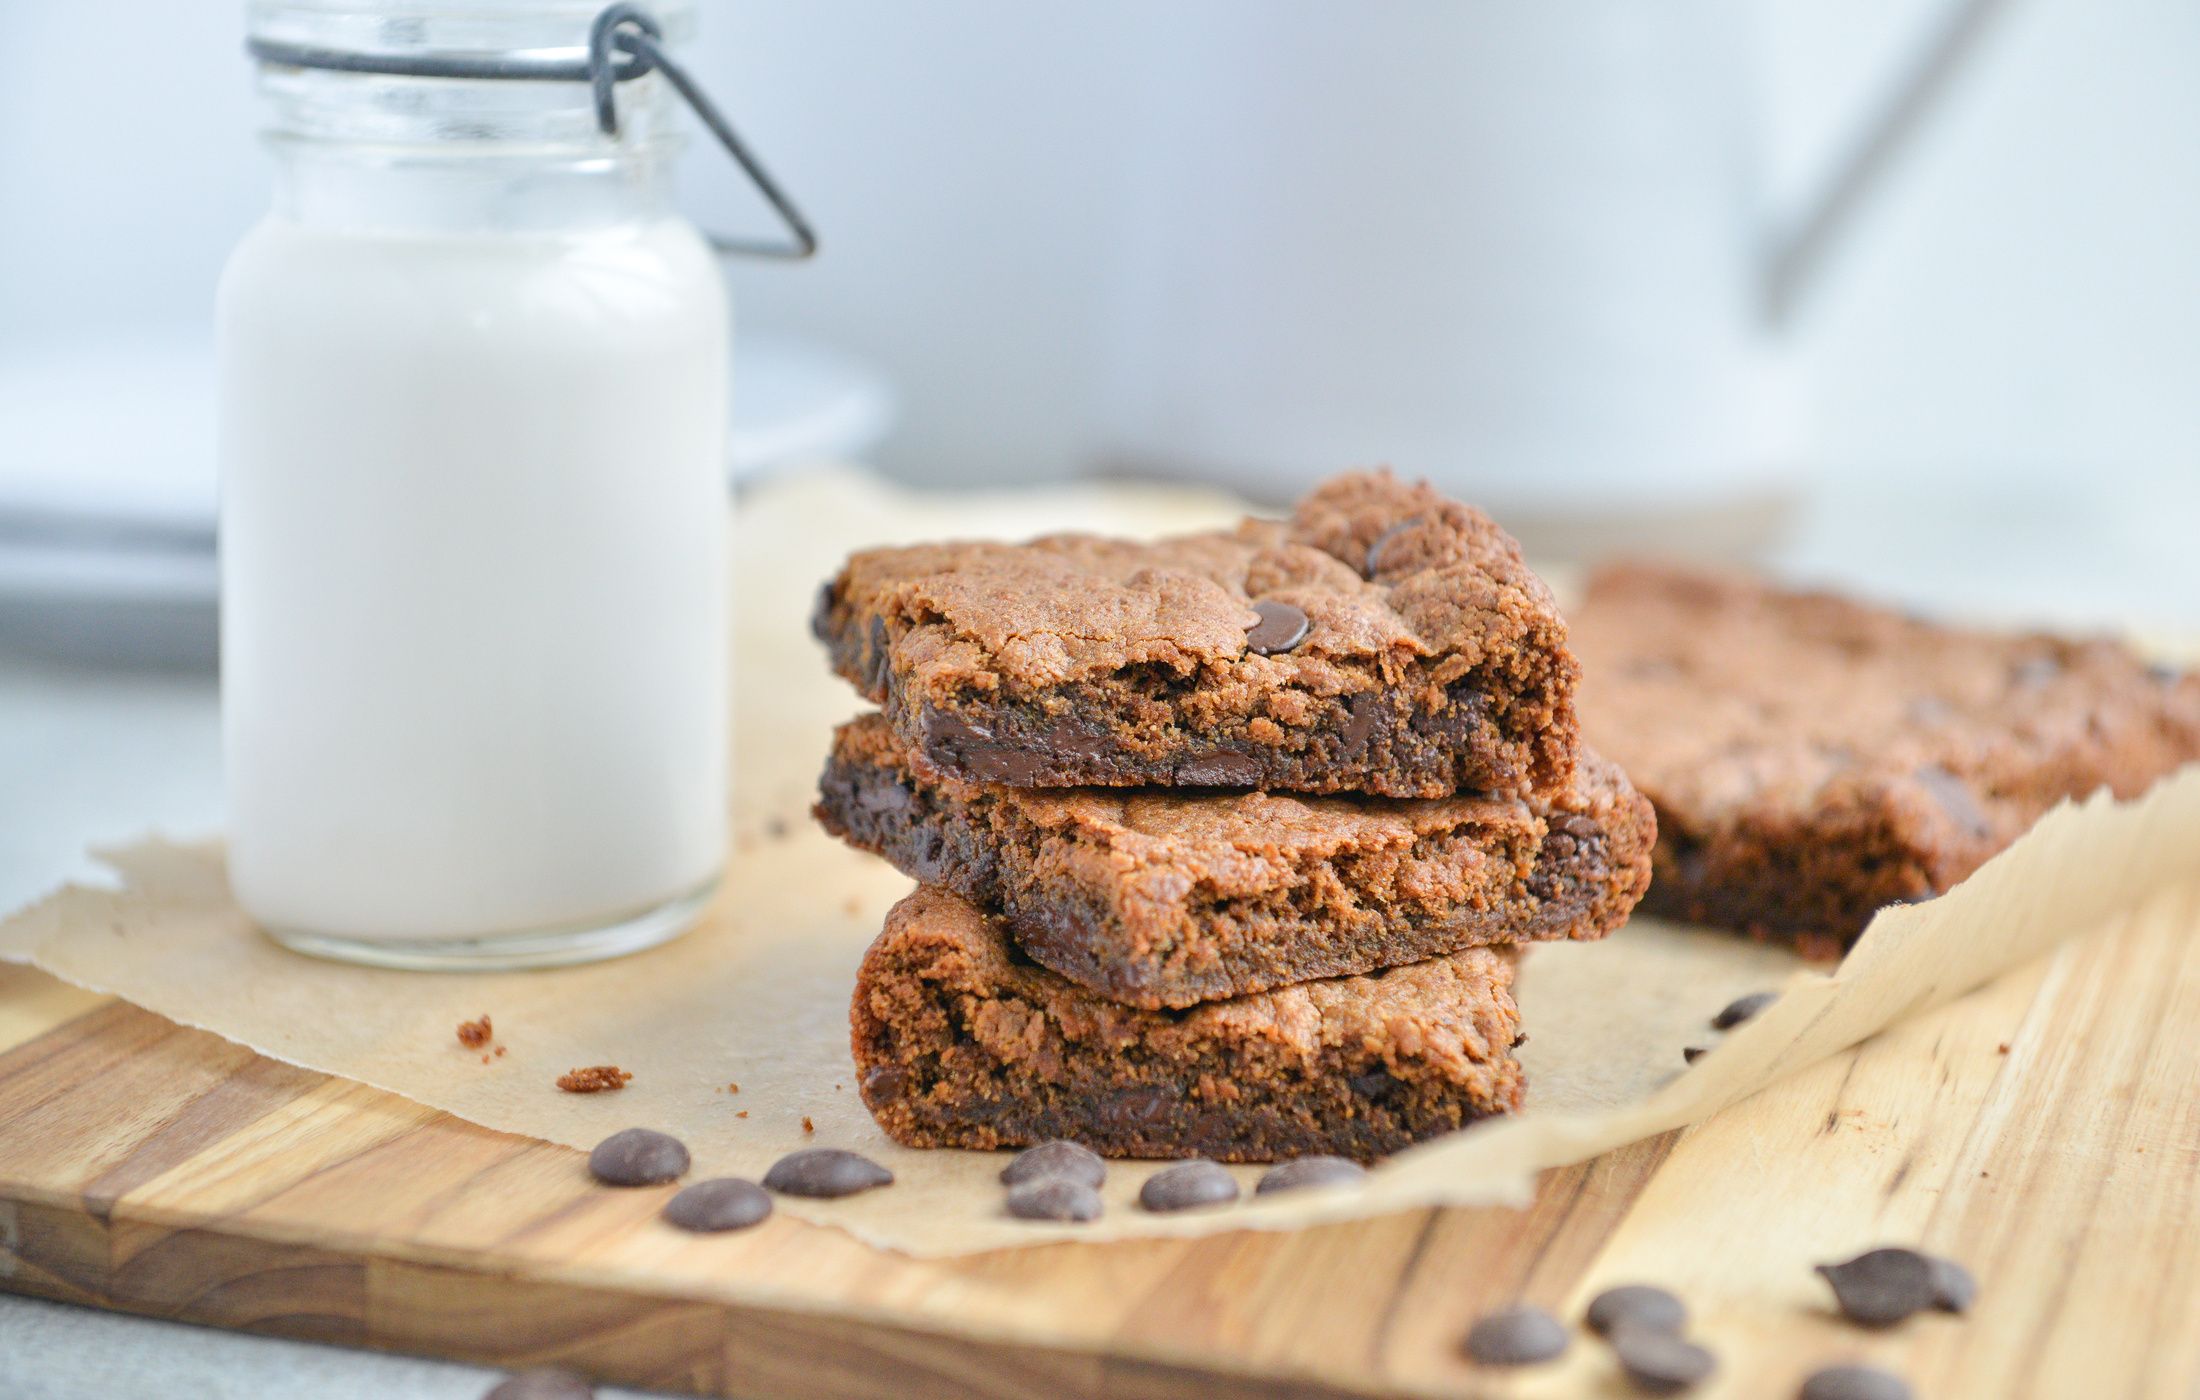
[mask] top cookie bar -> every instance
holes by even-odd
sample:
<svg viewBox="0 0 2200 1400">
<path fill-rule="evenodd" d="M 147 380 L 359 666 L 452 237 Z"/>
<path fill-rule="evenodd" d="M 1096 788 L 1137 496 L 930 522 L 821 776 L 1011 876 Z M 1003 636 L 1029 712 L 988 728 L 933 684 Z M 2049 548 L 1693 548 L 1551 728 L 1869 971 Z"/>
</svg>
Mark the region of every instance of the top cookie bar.
<svg viewBox="0 0 2200 1400">
<path fill-rule="evenodd" d="M 1288 521 L 1247 520 L 1236 528 L 1142 543 L 1063 534 L 1021 544 L 949 543 L 859 552 L 824 589 L 813 623 L 838 672 L 882 708 L 905 741 L 935 767 L 959 777 L 1014 786 L 1173 785 L 1434 797 L 1464 790 L 1510 795 L 1562 792 L 1571 779 L 1577 745 L 1573 695 L 1578 671 L 1553 599 L 1510 537 L 1478 511 L 1380 471 L 1345 474 L 1316 487 Z"/>
<path fill-rule="evenodd" d="M 1880 906 L 1934 896 L 1963 879 L 2057 802 L 2103 787 L 2129 798 L 2180 763 L 2200 758 L 2200 678 L 2153 666 L 2116 642 L 1946 627 L 1839 597 L 1781 589 L 1759 580 L 1650 564 L 1600 570 L 1572 622 L 1586 673 L 1581 722 L 1599 750 L 1622 765 L 1658 813 L 1653 882 L 1642 910 L 1745 929 L 1829 954 L 1854 940 Z"/>
</svg>

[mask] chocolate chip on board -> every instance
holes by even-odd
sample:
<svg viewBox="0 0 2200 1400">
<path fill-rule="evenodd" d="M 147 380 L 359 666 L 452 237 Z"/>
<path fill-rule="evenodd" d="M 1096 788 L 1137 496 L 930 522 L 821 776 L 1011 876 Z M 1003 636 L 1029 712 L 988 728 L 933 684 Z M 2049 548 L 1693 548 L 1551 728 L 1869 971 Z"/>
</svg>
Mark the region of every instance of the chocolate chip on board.
<svg viewBox="0 0 2200 1400">
<path fill-rule="evenodd" d="M 839 1198 L 893 1183 L 893 1172 L 859 1154 L 839 1149 L 820 1148 L 797 1151 L 779 1159 L 766 1173 L 762 1183 L 767 1189 L 786 1195 L 815 1198 Z"/>
<path fill-rule="evenodd" d="M 1887 1247 L 1869 1251 L 1843 1262 L 1815 1266 L 1831 1286 L 1842 1313 L 1851 1321 L 1874 1328 L 1894 1325 L 1917 1312 L 1936 1305 L 1937 1290 L 1931 1261 L 1923 1254 L 1905 1248 Z"/>
<path fill-rule="evenodd" d="M 1681 1299 L 1668 1290 L 1650 1285 L 1630 1284 L 1604 1289 L 1589 1304 L 1584 1317 L 1587 1326 L 1599 1335 L 1608 1335 L 1619 1326 L 1678 1334 L 1686 1327 L 1689 1312 Z"/>
<path fill-rule="evenodd" d="M 596 1392 L 588 1382 L 576 1373 L 558 1368 L 536 1368 L 515 1374 L 501 1381 L 484 1395 L 483 1400 L 594 1400 Z"/>
<path fill-rule="evenodd" d="M 690 1165 L 689 1151 L 678 1139 L 654 1130 L 636 1127 L 616 1132 L 602 1141 L 591 1151 L 588 1161 L 590 1171 L 601 1183 L 618 1186 L 642 1186 L 671 1181 L 684 1174 Z"/>
<path fill-rule="evenodd" d="M 1978 1289 L 1975 1279 L 1964 1266 L 1952 1260 L 1937 1256 L 1926 1256 L 1933 1287 L 1933 1306 L 1942 1311 L 1959 1314 L 1967 1312 L 1976 1298 Z"/>
<path fill-rule="evenodd" d="M 1314 1155 L 1276 1165 L 1263 1175 L 1255 1187 L 1256 1195 L 1307 1188 L 1355 1185 L 1367 1179 L 1367 1170 L 1356 1162 L 1338 1156 Z"/>
<path fill-rule="evenodd" d="M 1147 1211 L 1163 1213 L 1230 1203 L 1239 1197 L 1239 1188 L 1234 1178 L 1220 1165 L 1209 1160 L 1194 1158 L 1160 1170 L 1143 1182 L 1139 1196 L 1140 1205 Z"/>
<path fill-rule="evenodd" d="M 662 1210 L 662 1219 L 675 1227 L 697 1233 L 714 1233 L 748 1228 L 761 1222 L 771 1214 L 772 1204 L 769 1194 L 754 1182 L 738 1178 L 718 1178 L 695 1183 L 675 1194 Z"/>
<path fill-rule="evenodd" d="M 1750 1020 L 1778 999 L 1778 992 L 1764 991 L 1737 998 L 1719 1011 L 1710 1022 L 1713 1029 L 1724 1031 Z"/>
<path fill-rule="evenodd" d="M 1502 1309 L 1477 1319 L 1465 1337 L 1464 1350 L 1471 1360 L 1487 1366 L 1521 1366 L 1550 1361 L 1565 1353 L 1570 1341 L 1566 1327 L 1555 1317 L 1541 1308 L 1523 1304 Z"/>
<path fill-rule="evenodd" d="M 1709 1052 L 1710 1047 L 1702 1046 L 1690 1046 L 1684 1048 L 1682 1052 L 1685 1063 L 1692 1064 Z"/>
<path fill-rule="evenodd" d="M 1608 1338 L 1622 1370 L 1638 1394 L 1673 1395 L 1690 1390 L 1709 1377 L 1717 1368 L 1716 1358 L 1705 1348 L 1670 1332 L 1621 1324 Z"/>
<path fill-rule="evenodd" d="M 1053 1140 L 1027 1149 L 1017 1154 L 1000 1172 L 999 1179 L 1003 1184 L 1011 1187 L 1040 1178 L 1060 1178 L 1079 1183 L 1089 1188 L 1098 1188 L 1106 1180 L 1106 1165 L 1099 1156 L 1080 1144 L 1065 1140 Z"/>
<path fill-rule="evenodd" d="M 1882 1369 L 1866 1365 L 1844 1364 L 1821 1368 L 1806 1379 L 1798 1393 L 1798 1400 L 1912 1400 L 1913 1390 L 1903 1378 Z"/>
<path fill-rule="evenodd" d="M 1248 629 L 1247 647 L 1255 653 L 1266 655 L 1288 652 L 1304 640 L 1310 629 L 1309 617 L 1301 608 L 1288 603 L 1265 599 L 1254 602 L 1252 608 L 1259 620 Z"/>
<path fill-rule="evenodd" d="M 1096 1219 L 1102 1214 L 1103 1204 L 1097 1191 L 1085 1182 L 1058 1176 L 1040 1176 L 1020 1182 L 1008 1191 L 1005 1205 L 1008 1214 L 1019 1219 L 1082 1223 Z"/>
</svg>

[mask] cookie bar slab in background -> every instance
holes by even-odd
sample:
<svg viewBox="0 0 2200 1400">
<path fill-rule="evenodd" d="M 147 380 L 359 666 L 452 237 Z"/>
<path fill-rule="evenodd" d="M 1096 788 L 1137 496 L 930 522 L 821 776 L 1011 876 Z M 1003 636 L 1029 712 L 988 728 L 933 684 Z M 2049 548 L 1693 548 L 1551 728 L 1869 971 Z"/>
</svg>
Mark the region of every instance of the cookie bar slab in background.
<svg viewBox="0 0 2200 1400">
<path fill-rule="evenodd" d="M 1260 1162 L 1322 1153 L 1370 1160 L 1520 1106 L 1524 1082 L 1511 1050 L 1519 1036 L 1511 949 L 1477 948 L 1374 975 L 1318 981 L 1178 1012 L 1145 1011 L 1100 998 L 1020 956 L 1004 929 L 952 892 L 924 886 L 894 907 L 859 971 L 850 1019 L 862 1101 L 891 1138 L 905 1146 L 992 1149 L 1068 1138 L 1107 1156 Z"/>
<path fill-rule="evenodd" d="M 1020 544 L 948 543 L 858 552 L 824 589 L 813 623 L 835 666 L 935 768 L 961 777 L 1022 787 L 1156 785 L 1437 797 L 1458 791 L 1563 793 L 1576 760 L 1575 665 L 1555 603 L 1512 539 L 1480 512 L 1383 473 L 1340 475 L 1311 492 L 1288 521 L 1247 520 L 1237 528 L 1143 543 L 1064 534 Z"/>
<path fill-rule="evenodd" d="M 1649 884 L 1653 815 L 1616 766 L 1585 753 L 1563 798 L 1510 799 L 1469 796 L 1402 800 L 1151 789 L 1021 789 L 948 777 L 913 755 L 882 717 L 870 714 L 839 728 L 820 786 L 817 820 L 848 843 L 886 858 L 912 878 L 949 888 L 1003 919 L 1024 953 L 1098 995 L 1148 1009 L 1187 1006 L 1313 979 L 1358 974 L 1496 942 L 1600 938 L 1623 922 Z"/>
<path fill-rule="evenodd" d="M 2200 677 L 2154 665 L 2118 642 L 1945 626 L 1841 597 L 1782 589 L 1759 579 L 1632 563 L 1598 571 L 1571 622 L 1585 677 L 1580 699 L 1585 735 L 1626 771 L 1658 811 L 1654 877 L 1644 910 L 1790 941 L 1828 957 L 1854 940 L 1879 907 L 1943 893 L 2012 841 L 2057 802 L 2105 788 L 2128 799 L 2200 753 Z"/>
</svg>

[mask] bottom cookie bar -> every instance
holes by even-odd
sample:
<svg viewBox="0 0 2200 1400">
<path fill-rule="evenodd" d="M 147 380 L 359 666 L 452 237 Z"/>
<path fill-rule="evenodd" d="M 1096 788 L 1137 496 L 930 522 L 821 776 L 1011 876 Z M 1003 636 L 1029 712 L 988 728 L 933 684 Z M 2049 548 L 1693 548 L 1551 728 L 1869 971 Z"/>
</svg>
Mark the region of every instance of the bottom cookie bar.
<svg viewBox="0 0 2200 1400">
<path fill-rule="evenodd" d="M 862 1098 L 887 1134 L 907 1146 L 989 1149 L 1067 1138 L 1110 1156 L 1265 1161 L 1318 1153 L 1370 1159 L 1520 1106 L 1524 1078 L 1511 1050 L 1520 1032 L 1510 949 L 1480 947 L 1379 973 L 1312 982 L 1178 1011 L 1142 1011 L 1103 999 L 1024 958 L 1004 932 L 961 897 L 923 886 L 893 909 L 859 971 L 850 1019 Z"/>
</svg>

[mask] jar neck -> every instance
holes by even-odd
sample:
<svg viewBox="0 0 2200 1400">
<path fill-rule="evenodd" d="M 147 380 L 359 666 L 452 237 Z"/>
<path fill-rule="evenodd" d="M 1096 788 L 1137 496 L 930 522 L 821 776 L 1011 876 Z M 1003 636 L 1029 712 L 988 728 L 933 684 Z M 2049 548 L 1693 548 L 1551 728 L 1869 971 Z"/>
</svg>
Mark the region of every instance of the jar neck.
<svg viewBox="0 0 2200 1400">
<path fill-rule="evenodd" d="M 673 143 L 663 140 L 612 150 L 477 144 L 464 149 L 382 145 L 275 133 L 266 138 L 277 165 L 273 216 L 302 226 L 359 231 L 430 234 L 586 234 L 652 221 L 670 214 Z"/>
</svg>

